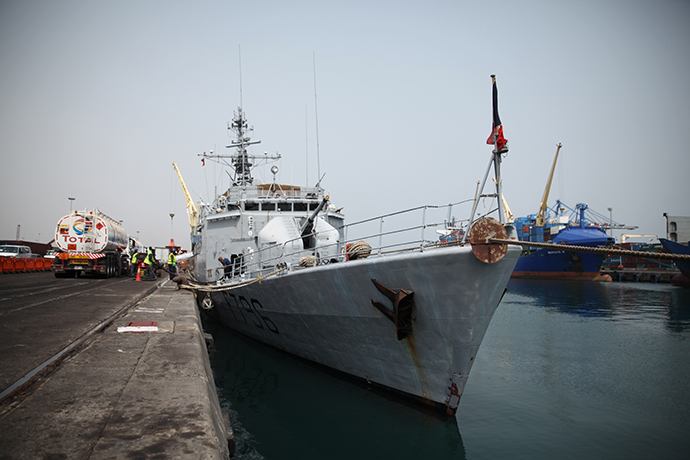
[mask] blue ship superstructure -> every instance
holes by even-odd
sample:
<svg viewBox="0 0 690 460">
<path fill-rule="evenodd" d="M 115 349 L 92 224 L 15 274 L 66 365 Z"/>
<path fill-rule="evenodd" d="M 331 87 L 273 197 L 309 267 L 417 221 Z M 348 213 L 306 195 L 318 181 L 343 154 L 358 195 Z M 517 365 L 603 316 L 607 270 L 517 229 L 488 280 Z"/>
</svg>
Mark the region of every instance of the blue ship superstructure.
<svg viewBox="0 0 690 460">
<path fill-rule="evenodd" d="M 604 247 L 613 245 L 615 239 L 607 235 L 605 230 L 613 227 L 612 222 L 602 224 L 587 220 L 585 216 L 588 206 L 583 203 L 578 204 L 574 211 L 559 200 L 554 207 L 549 210 L 549 215 L 555 215 L 541 225 L 537 225 L 537 216 L 533 215 L 514 219 L 519 240 L 589 247 Z M 567 279 L 596 279 L 606 255 L 583 252 L 562 251 L 554 249 L 525 248 L 511 277 L 518 278 Z M 565 209 L 571 211 L 571 217 L 564 214 Z"/>
</svg>

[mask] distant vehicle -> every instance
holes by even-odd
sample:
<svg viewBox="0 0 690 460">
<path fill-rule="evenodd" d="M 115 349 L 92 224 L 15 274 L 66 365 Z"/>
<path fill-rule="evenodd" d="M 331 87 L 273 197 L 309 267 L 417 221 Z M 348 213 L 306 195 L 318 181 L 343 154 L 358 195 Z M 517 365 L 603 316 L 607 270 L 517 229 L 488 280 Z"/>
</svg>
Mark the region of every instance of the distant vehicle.
<svg viewBox="0 0 690 460">
<path fill-rule="evenodd" d="M 33 256 L 30 247 L 26 246 L 14 245 L 2 245 L 0 248 L 0 257 L 10 257 L 25 258 L 29 258 Z"/>
</svg>

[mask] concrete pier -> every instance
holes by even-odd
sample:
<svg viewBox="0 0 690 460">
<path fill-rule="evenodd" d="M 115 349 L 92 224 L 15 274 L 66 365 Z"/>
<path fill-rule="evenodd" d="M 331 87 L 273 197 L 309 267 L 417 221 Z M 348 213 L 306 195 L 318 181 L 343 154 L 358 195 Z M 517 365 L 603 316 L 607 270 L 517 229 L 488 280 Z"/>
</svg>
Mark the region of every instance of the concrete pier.
<svg viewBox="0 0 690 460">
<path fill-rule="evenodd" d="M 97 333 L 83 346 L 17 395 L 7 399 L 0 407 L 0 459 L 50 458 L 55 459 L 109 459 L 118 458 L 223 459 L 232 458 L 234 447 L 232 432 L 220 408 L 210 367 L 205 340 L 193 294 L 185 290 L 178 290 L 174 283 L 166 281 L 161 286 L 101 332 Z M 128 332 L 133 328 L 142 332 Z"/>
</svg>

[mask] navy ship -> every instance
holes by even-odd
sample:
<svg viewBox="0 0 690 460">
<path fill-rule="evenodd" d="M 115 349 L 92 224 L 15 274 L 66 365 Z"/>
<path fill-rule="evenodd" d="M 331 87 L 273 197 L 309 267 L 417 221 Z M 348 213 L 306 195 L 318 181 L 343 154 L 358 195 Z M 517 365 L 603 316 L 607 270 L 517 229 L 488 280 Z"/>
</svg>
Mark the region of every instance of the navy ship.
<svg viewBox="0 0 690 460">
<path fill-rule="evenodd" d="M 470 238 L 444 244 L 433 238 L 434 229 L 448 227 L 448 219 L 433 219 L 434 213 L 445 215 L 461 205 L 423 206 L 348 224 L 342 211 L 319 184 L 315 186 L 284 185 L 277 181 L 278 167 L 272 166 L 273 181 L 256 184 L 251 170 L 259 164 L 279 159 L 279 155 L 250 155 L 248 147 L 253 144 L 243 109 L 238 107 L 228 129 L 234 133 L 229 155 L 203 154 L 204 161 L 215 161 L 230 166 L 231 185 L 211 203 L 195 206 L 187 195 L 192 235 L 191 283 L 200 307 L 232 329 L 264 343 L 377 388 L 387 390 L 446 415 L 455 414 L 477 352 L 494 313 L 501 300 L 520 253 L 518 246 L 488 244 L 488 238 L 517 238 L 514 226 L 506 224 L 500 203 L 496 219 L 487 215 L 476 221 L 468 218 L 464 229 Z M 508 146 L 494 147 L 486 174 L 494 167 L 496 192 L 478 196 L 501 197 L 500 162 Z M 477 197 L 462 202 L 476 215 Z M 402 227 L 392 228 L 393 222 L 402 222 Z"/>
</svg>

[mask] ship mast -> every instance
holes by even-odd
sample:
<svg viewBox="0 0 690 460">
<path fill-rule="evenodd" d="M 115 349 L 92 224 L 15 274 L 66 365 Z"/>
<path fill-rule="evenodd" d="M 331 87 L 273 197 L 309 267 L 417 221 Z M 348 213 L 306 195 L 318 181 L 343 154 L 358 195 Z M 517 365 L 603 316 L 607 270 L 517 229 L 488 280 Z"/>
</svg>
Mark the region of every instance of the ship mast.
<svg viewBox="0 0 690 460">
<path fill-rule="evenodd" d="M 235 140 L 225 147 L 228 148 L 236 148 L 237 152 L 233 156 L 232 161 L 235 172 L 234 185 L 241 185 L 239 186 L 250 185 L 254 182 L 251 173 L 252 164 L 246 149 L 247 145 L 257 144 L 262 141 L 251 141 L 250 137 L 246 135 L 247 131 L 247 122 L 242 111 L 242 107 L 239 107 L 231 124 L 228 125 L 228 129 L 234 132 L 236 136 Z"/>
<path fill-rule="evenodd" d="M 470 229 L 474 221 L 478 203 L 478 198 L 485 197 L 491 197 L 497 200 L 499 222 L 505 225 L 507 218 L 505 208 L 505 202 L 503 198 L 501 171 L 500 167 L 502 159 L 502 154 L 507 153 L 508 147 L 505 139 L 503 139 L 504 144 L 503 147 L 499 147 L 499 137 L 503 138 L 500 119 L 498 115 L 498 98 L 495 75 L 491 75 L 493 88 L 493 114 L 494 122 L 491 135 L 487 143 L 495 145 L 492 153 L 492 157 L 486 170 L 483 181 L 477 190 L 479 194 L 474 196 L 475 198 L 470 216 L 468 229 Z M 492 166 L 494 170 L 495 193 L 491 194 L 483 194 L 484 188 L 486 183 Z M 463 235 L 462 244 L 465 244 L 469 231 Z"/>
<path fill-rule="evenodd" d="M 250 155 L 247 151 L 247 146 L 260 143 L 260 140 L 252 141 L 248 133 L 252 129 L 248 129 L 248 125 L 242 109 L 243 108 L 239 107 L 234 113 L 234 117 L 232 122 L 228 124 L 228 130 L 232 131 L 235 135 L 235 139 L 228 144 L 225 148 L 235 148 L 235 152 L 229 155 L 211 154 L 204 153 L 198 155 L 206 159 L 223 159 L 227 158 L 231 159 L 232 166 L 234 173 L 232 186 L 243 186 L 252 185 L 254 179 L 251 173 L 251 168 L 256 165 L 250 160 L 277 160 L 281 158 L 280 154 L 270 155 L 266 153 L 262 156 Z"/>
</svg>

